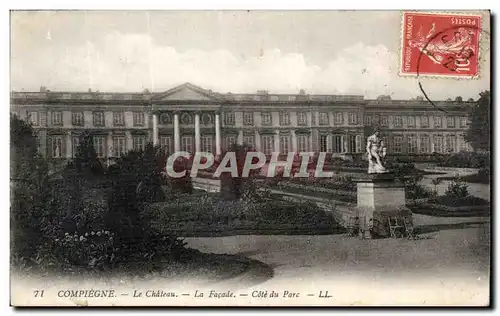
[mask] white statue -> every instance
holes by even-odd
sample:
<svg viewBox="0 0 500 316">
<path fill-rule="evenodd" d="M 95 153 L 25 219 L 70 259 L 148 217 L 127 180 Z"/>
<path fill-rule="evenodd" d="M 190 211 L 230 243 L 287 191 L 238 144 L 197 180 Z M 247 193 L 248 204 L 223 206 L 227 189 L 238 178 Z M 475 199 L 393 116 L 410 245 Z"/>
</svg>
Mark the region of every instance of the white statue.
<svg viewBox="0 0 500 316">
<path fill-rule="evenodd" d="M 369 174 L 378 173 L 385 173 L 389 171 L 383 166 L 382 160 L 386 155 L 386 148 L 383 142 L 379 137 L 379 132 L 380 131 L 376 130 L 373 135 L 372 135 L 367 138 L 367 143 L 366 145 L 368 164 L 369 162 L 368 171 Z"/>
</svg>

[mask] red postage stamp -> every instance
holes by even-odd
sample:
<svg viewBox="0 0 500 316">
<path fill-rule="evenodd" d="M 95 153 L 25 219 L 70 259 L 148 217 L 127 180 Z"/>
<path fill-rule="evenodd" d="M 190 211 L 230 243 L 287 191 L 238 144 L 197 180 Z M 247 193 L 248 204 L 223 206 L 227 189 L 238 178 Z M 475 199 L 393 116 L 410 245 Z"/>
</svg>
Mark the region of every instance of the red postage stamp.
<svg viewBox="0 0 500 316">
<path fill-rule="evenodd" d="M 404 12 L 403 17 L 403 26 L 400 75 L 427 76 L 436 76 L 470 78 L 477 77 L 479 73 L 479 53 L 482 15 L 436 13 Z"/>
</svg>

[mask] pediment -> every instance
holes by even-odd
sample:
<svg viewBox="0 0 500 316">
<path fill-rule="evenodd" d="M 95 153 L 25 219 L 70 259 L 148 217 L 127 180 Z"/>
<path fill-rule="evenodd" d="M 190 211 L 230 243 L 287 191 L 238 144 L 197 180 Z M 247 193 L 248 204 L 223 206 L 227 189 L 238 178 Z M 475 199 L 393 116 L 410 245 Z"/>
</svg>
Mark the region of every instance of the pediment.
<svg viewBox="0 0 500 316">
<path fill-rule="evenodd" d="M 191 84 L 185 82 L 185 84 L 175 87 L 169 90 L 159 94 L 154 97 L 157 101 L 202 101 L 217 100 L 217 98 L 209 91 Z"/>
</svg>

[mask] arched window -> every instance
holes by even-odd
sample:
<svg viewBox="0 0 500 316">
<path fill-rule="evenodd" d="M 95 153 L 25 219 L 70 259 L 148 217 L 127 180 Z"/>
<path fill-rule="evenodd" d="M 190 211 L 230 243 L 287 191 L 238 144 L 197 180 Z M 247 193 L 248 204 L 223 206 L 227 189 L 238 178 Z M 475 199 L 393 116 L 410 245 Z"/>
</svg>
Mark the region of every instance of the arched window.
<svg viewBox="0 0 500 316">
<path fill-rule="evenodd" d="M 183 115 L 182 113 L 181 120 L 182 124 L 189 125 L 187 124 L 191 124 L 193 123 L 192 116 L 188 113 L 184 113 Z"/>
<path fill-rule="evenodd" d="M 172 115 L 171 117 L 170 113 L 162 113 L 160 117 L 160 123 L 163 124 L 172 124 Z"/>
<path fill-rule="evenodd" d="M 208 125 L 213 123 L 213 120 L 212 115 L 208 114 L 209 113 L 204 113 L 203 115 L 202 113 L 201 120 L 204 125 Z"/>
</svg>

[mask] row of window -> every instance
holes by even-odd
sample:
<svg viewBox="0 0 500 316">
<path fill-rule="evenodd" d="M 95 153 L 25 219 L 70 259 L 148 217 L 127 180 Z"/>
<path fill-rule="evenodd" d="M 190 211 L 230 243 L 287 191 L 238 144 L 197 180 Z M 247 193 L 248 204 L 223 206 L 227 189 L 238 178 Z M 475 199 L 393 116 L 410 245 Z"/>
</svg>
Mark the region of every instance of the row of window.
<svg viewBox="0 0 500 316">
<path fill-rule="evenodd" d="M 279 112 L 279 124 L 282 126 L 287 126 L 291 125 L 290 112 Z M 254 112 L 243 112 L 243 125 L 248 126 L 254 126 Z M 223 118 L 225 126 L 233 126 L 235 123 L 235 112 L 225 112 Z M 260 115 L 262 125 L 272 125 L 272 112 L 261 112 Z M 302 126 L 308 126 L 307 116 L 307 112 L 297 112 L 297 125 Z M 319 125 L 330 125 L 329 112 L 319 112 Z M 358 116 L 356 112 L 348 112 L 348 125 L 358 125 Z M 340 125 L 344 124 L 344 114 L 341 112 L 335 112 L 333 115 L 335 125 Z M 315 125 L 313 116 L 311 124 Z"/>
<path fill-rule="evenodd" d="M 98 157 L 102 158 L 107 156 L 107 148 L 111 150 L 111 156 L 118 157 L 127 152 L 126 140 L 125 136 L 115 136 L 112 140 L 112 144 L 106 144 L 106 136 L 93 136 L 93 144 Z M 66 157 L 65 141 L 65 137 L 61 135 L 50 136 L 50 149 L 51 157 L 58 158 Z M 132 139 L 132 148 L 135 150 L 144 150 L 147 142 L 146 136 L 134 136 Z M 72 138 L 72 149 L 71 156 L 75 157 L 80 142 L 80 138 L 76 136 Z M 107 147 L 106 145 L 110 146 L 112 147 Z"/>
<path fill-rule="evenodd" d="M 416 127 L 416 116 L 392 116 L 393 127 L 402 127 L 405 125 L 409 128 Z M 364 124 L 368 126 L 377 125 L 389 127 L 389 116 L 385 115 L 366 115 Z M 444 127 L 443 120 L 446 120 L 446 127 L 451 128 L 455 128 L 456 122 L 454 116 L 442 117 L 441 115 L 432 117 L 435 129 Z M 93 126 L 100 127 L 105 125 L 105 116 L 103 111 L 93 111 Z M 56 126 L 63 126 L 63 112 L 59 111 L 51 112 L 51 125 Z M 84 116 L 83 112 L 72 112 L 72 125 L 77 126 L 84 126 Z M 133 126 L 144 126 L 145 122 L 145 114 L 142 112 L 133 112 Z M 125 126 L 124 112 L 113 112 L 113 126 Z M 235 112 L 224 112 L 223 117 L 225 126 L 235 126 Z M 290 112 L 280 112 L 279 117 L 279 122 L 281 126 L 291 126 Z M 243 125 L 248 126 L 254 126 L 254 112 L 243 112 Z M 264 126 L 272 126 L 272 112 L 261 112 L 261 124 Z M 318 112 L 319 125 L 326 126 L 330 125 L 329 112 Z M 302 126 L 307 126 L 307 112 L 297 112 L 297 125 Z M 183 113 L 180 118 L 182 124 L 189 125 L 194 123 L 193 115 L 189 113 Z M 160 118 L 160 124 L 172 124 L 173 121 L 171 113 L 161 113 Z M 348 125 L 358 125 L 358 116 L 356 112 L 348 112 Z M 206 125 L 213 124 L 213 115 L 204 112 L 201 116 L 201 122 Z M 344 120 L 344 116 L 342 112 L 333 113 L 333 120 L 335 125 L 342 125 Z M 34 126 L 40 125 L 38 112 L 29 112 L 28 116 Z M 427 116 L 420 116 L 420 128 L 426 128 L 430 127 L 430 118 Z M 459 127 L 463 128 L 467 127 L 467 117 L 461 116 L 459 119 Z"/>
<path fill-rule="evenodd" d="M 105 116 L 103 111 L 92 111 L 93 121 L 93 126 L 100 127 L 105 125 Z M 63 126 L 63 111 L 55 111 L 51 113 L 51 126 Z M 72 112 L 72 126 L 84 126 L 84 112 Z M 142 112 L 133 112 L 133 126 L 145 126 L 145 114 Z M 125 126 L 125 116 L 123 112 L 113 112 L 113 126 Z M 28 112 L 28 118 L 35 127 L 41 124 L 39 114 L 38 112 Z"/>
<path fill-rule="evenodd" d="M 416 116 L 393 116 L 393 127 L 403 127 L 405 124 L 407 128 L 416 127 Z M 389 116 L 385 115 L 380 116 L 376 115 L 366 115 L 365 118 L 365 126 L 377 125 L 384 126 L 389 126 Z M 445 119 L 447 128 L 455 128 L 456 126 L 455 116 L 433 116 L 432 119 L 434 124 L 434 128 L 441 128 L 446 125 L 442 123 Z M 420 116 L 420 128 L 426 128 L 430 127 L 430 116 Z M 467 127 L 468 121 L 466 116 L 460 116 L 459 119 L 459 125 L 461 129 Z"/>
<path fill-rule="evenodd" d="M 453 135 L 435 135 L 431 137 L 427 135 L 406 135 L 406 146 L 404 146 L 405 139 L 403 135 L 393 135 L 389 141 L 383 139 L 392 153 L 429 153 L 434 152 L 441 153 L 454 152 L 458 150 L 467 150 L 468 144 L 464 141 L 460 142 L 460 148 L 457 148 L 457 137 Z M 362 152 L 361 135 L 319 135 L 319 151 L 324 152 L 342 153 L 349 152 Z M 107 148 L 110 148 L 112 157 L 117 157 L 127 152 L 126 140 L 125 136 L 114 136 L 111 144 L 106 144 L 106 136 L 94 136 L 93 140 L 95 149 L 98 157 L 107 157 Z M 55 158 L 66 157 L 64 136 L 57 135 L 50 138 L 51 146 L 51 156 Z M 268 155 L 275 151 L 275 135 L 262 135 L 260 150 Z M 290 135 L 279 135 L 279 152 L 285 154 L 292 150 L 292 140 Z M 215 152 L 213 135 L 205 135 L 200 138 L 201 151 L 208 152 Z M 194 136 L 182 136 L 180 147 L 181 151 L 194 152 Z M 297 142 L 297 151 L 302 152 L 309 151 L 309 136 L 300 134 L 296 136 Z M 144 150 L 147 141 L 145 136 L 132 136 L 132 148 L 136 150 Z M 160 144 L 168 154 L 173 152 L 173 141 L 172 136 L 160 136 Z M 223 148 L 229 148 L 238 141 L 236 136 L 224 136 L 223 141 Z M 243 135 L 243 142 L 250 146 L 255 146 L 255 135 Z M 76 154 L 79 141 L 79 137 L 72 137 L 72 157 Z"/>
<path fill-rule="evenodd" d="M 418 137 L 415 135 L 408 135 L 406 138 L 406 146 L 404 146 L 404 137 L 401 135 L 395 135 L 391 137 L 391 142 L 387 143 L 390 151 L 394 153 L 403 153 L 403 152 L 411 154 L 420 153 L 430 153 L 434 152 L 439 153 L 443 153 L 454 152 L 462 150 L 467 150 L 468 145 L 465 141 L 461 141 L 458 149 L 457 146 L 457 137 L 454 135 L 435 135 L 431 137 L 428 135 L 421 135 Z"/>
</svg>

